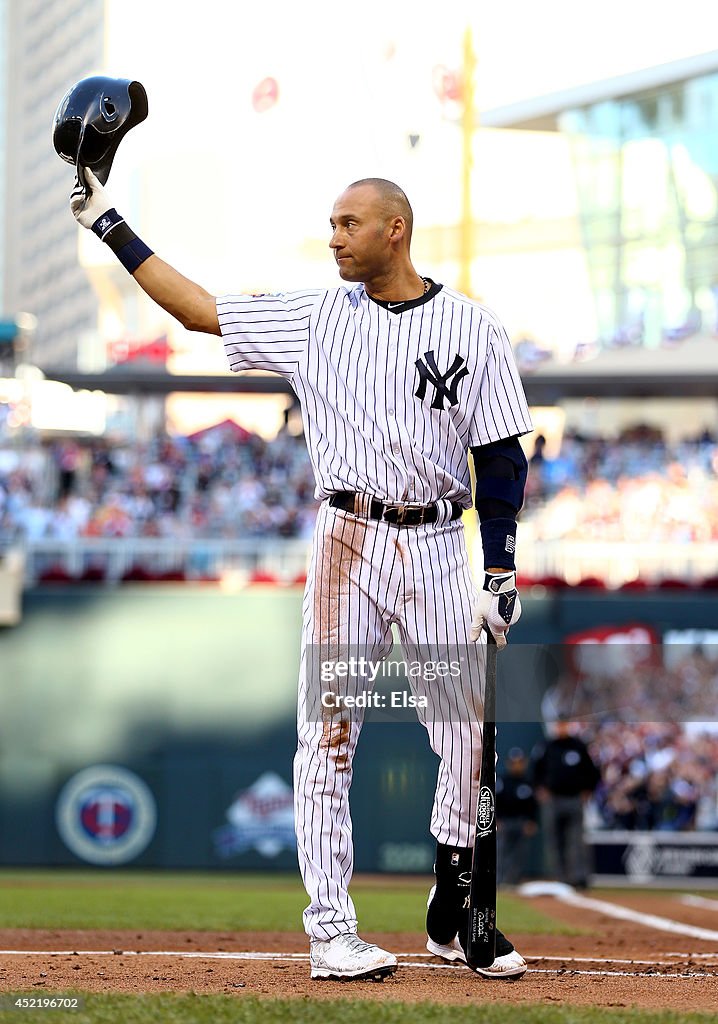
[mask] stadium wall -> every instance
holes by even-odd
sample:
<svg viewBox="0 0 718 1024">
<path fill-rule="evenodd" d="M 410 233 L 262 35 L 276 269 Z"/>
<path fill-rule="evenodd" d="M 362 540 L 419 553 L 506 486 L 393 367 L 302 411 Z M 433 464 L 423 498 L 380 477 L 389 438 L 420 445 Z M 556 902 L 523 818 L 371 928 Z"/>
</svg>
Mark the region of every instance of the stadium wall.
<svg viewBox="0 0 718 1024">
<path fill-rule="evenodd" d="M 294 739 L 295 694 L 302 589 L 256 586 L 232 594 L 213 586 L 129 585 L 117 588 L 47 586 L 26 593 L 21 624 L 0 631 L 0 865 L 75 865 L 286 870 L 295 866 L 290 787 Z M 715 622 L 715 597 L 705 592 L 658 592 L 638 595 L 573 590 L 525 597 L 523 619 L 501 661 L 499 756 L 516 743 L 529 749 L 542 734 L 540 704 L 560 669 L 557 655 L 564 637 L 600 624 L 620 627 L 641 622 L 660 635 L 683 628 L 710 630 Z M 357 755 L 352 795 L 357 871 L 431 871 L 433 843 L 427 829 L 437 763 L 412 712 L 389 722 L 368 720 Z M 616 857 L 605 862 L 616 875 Z"/>
</svg>

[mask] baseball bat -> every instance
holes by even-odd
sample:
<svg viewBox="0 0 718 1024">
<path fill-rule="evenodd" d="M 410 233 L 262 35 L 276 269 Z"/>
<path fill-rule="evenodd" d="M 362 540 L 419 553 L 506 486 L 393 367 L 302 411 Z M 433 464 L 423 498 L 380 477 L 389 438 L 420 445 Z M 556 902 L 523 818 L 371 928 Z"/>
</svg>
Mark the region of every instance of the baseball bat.
<svg viewBox="0 0 718 1024">
<path fill-rule="evenodd" d="M 496 771 L 495 760 L 496 738 L 496 686 L 497 652 L 495 638 L 487 626 L 486 668 L 479 795 L 477 804 L 476 823 L 469 896 L 469 917 L 466 956 L 468 965 L 473 968 L 488 968 L 495 960 L 497 866 L 496 799 Z"/>
</svg>

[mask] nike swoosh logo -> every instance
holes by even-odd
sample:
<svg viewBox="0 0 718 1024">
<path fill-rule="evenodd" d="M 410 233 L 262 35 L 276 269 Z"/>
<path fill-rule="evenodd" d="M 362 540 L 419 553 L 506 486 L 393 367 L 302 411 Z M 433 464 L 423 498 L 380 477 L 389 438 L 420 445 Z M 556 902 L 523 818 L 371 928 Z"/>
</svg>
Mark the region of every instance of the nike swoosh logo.
<svg viewBox="0 0 718 1024">
<path fill-rule="evenodd" d="M 390 309 L 403 305 L 405 300 L 403 300 L 399 302 L 388 302 L 387 304 L 387 308 Z"/>
</svg>

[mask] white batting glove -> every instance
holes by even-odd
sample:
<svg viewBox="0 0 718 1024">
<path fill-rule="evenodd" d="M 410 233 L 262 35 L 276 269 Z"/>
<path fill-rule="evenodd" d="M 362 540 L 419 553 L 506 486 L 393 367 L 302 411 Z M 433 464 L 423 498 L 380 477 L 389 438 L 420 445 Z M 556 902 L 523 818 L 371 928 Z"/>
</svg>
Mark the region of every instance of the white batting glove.
<svg viewBox="0 0 718 1024">
<path fill-rule="evenodd" d="M 471 641 L 477 641 L 485 625 L 488 627 L 495 639 L 498 651 L 507 645 L 507 634 L 510 626 L 519 620 L 521 613 L 521 604 L 516 585 L 516 572 L 508 571 L 500 573 L 485 573 L 483 587 L 479 593 L 470 632 Z"/>
<path fill-rule="evenodd" d="M 100 217 L 114 206 L 100 182 L 91 170 L 84 168 L 84 174 L 90 190 L 89 197 L 85 188 L 78 178 L 70 196 L 70 207 L 73 215 L 80 225 L 88 229 L 92 228 L 95 223 Z"/>
</svg>

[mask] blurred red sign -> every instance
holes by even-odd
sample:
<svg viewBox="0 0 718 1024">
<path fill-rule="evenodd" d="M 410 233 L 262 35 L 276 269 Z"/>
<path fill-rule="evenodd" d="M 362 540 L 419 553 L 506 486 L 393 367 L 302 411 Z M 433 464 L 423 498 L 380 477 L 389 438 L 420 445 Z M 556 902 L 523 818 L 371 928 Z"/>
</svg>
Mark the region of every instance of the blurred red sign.
<svg viewBox="0 0 718 1024">
<path fill-rule="evenodd" d="M 605 671 L 613 672 L 647 665 L 660 663 L 661 639 L 657 631 L 650 626 L 639 623 L 627 623 L 619 626 L 600 626 L 567 635 L 563 642 L 571 648 L 569 659 L 572 668 L 578 673 L 590 674 Z"/>
<path fill-rule="evenodd" d="M 462 77 L 460 71 L 451 69 L 443 65 L 439 65 L 434 67 L 432 75 L 433 87 L 436 94 L 442 103 L 449 101 L 460 101 L 462 97 Z"/>
<path fill-rule="evenodd" d="M 278 99 L 279 91 L 278 81 L 272 77 L 266 77 L 254 89 L 252 95 L 252 104 L 255 112 L 262 113 L 268 110 L 275 105 Z"/>
<path fill-rule="evenodd" d="M 154 339 L 141 339 L 125 338 L 117 339 L 107 343 L 107 354 L 110 361 L 115 364 L 131 363 L 140 361 L 164 365 L 172 351 L 171 346 L 165 334 Z"/>
</svg>

